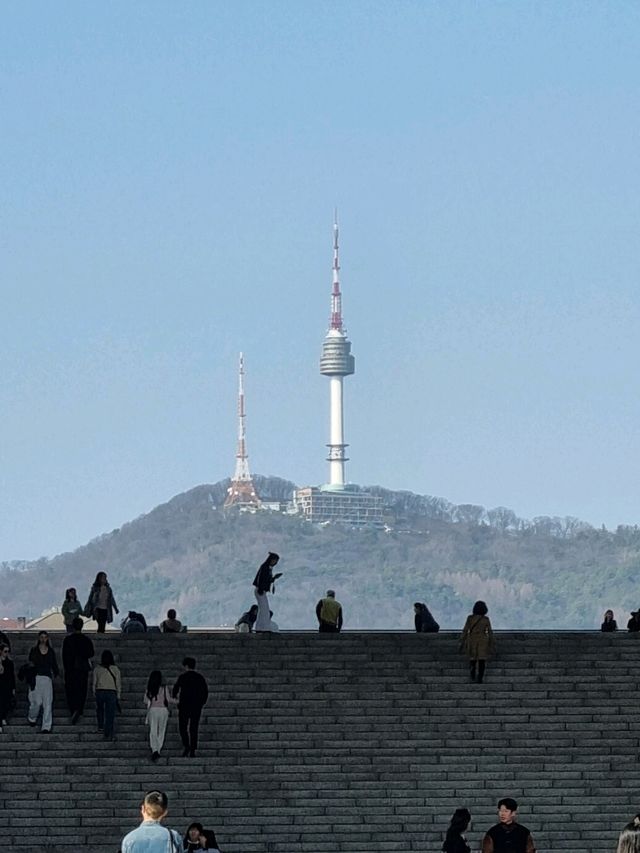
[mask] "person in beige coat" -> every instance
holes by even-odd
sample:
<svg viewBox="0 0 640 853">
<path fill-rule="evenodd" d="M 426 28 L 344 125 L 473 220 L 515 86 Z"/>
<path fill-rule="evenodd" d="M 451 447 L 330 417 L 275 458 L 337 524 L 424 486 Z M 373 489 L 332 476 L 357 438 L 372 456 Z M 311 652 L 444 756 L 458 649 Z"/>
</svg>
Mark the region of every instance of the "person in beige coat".
<svg viewBox="0 0 640 853">
<path fill-rule="evenodd" d="M 487 615 L 488 609 L 486 603 L 478 600 L 474 605 L 472 614 L 467 617 L 460 640 L 460 650 L 468 655 L 470 663 L 470 678 L 472 682 L 482 683 L 485 673 L 486 661 L 495 651 L 495 641 L 490 621 Z"/>
</svg>

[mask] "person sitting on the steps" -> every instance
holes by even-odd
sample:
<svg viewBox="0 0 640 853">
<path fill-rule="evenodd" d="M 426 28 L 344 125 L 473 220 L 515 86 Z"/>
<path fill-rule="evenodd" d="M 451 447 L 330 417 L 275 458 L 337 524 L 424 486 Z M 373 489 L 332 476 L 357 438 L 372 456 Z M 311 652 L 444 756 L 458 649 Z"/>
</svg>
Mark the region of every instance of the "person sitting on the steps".
<svg viewBox="0 0 640 853">
<path fill-rule="evenodd" d="M 239 619 L 234 625 L 236 632 L 245 633 L 252 633 L 258 614 L 258 605 L 256 604 L 251 606 L 249 610 L 243 613 Z"/>
<path fill-rule="evenodd" d="M 121 625 L 122 633 L 139 633 L 147 631 L 146 621 L 143 614 L 133 611 L 129 611 L 127 616 L 122 620 Z"/>
<path fill-rule="evenodd" d="M 167 613 L 167 618 L 160 624 L 160 628 L 163 633 L 180 633 L 183 627 L 181 622 L 176 617 L 176 613 L 175 609 L 169 609 Z"/>
<path fill-rule="evenodd" d="M 499 823 L 490 828 L 485 835 L 482 844 L 482 853 L 536 853 L 535 845 L 530 832 L 526 827 L 517 823 L 517 813 L 518 805 L 515 799 L 507 797 L 498 801 L 498 812 Z"/>
<path fill-rule="evenodd" d="M 491 623 L 487 615 L 488 609 L 484 601 L 477 601 L 474 605 L 472 614 L 467 617 L 460 641 L 460 650 L 466 653 L 469 658 L 470 678 L 472 682 L 482 683 L 485 674 L 486 660 L 495 652 L 495 643 Z M 476 664 L 478 669 L 476 678 Z"/>
<path fill-rule="evenodd" d="M 435 633 L 439 632 L 440 626 L 434 618 L 425 603 L 416 602 L 414 605 L 414 612 L 415 616 L 414 621 L 416 633 Z"/>
<path fill-rule="evenodd" d="M 184 853 L 192 853 L 200 848 L 200 837 L 203 830 L 203 825 L 198 822 L 192 822 L 189 826 L 185 834 L 183 841 L 183 849 Z"/>
<path fill-rule="evenodd" d="M 639 610 L 631 612 L 631 618 L 627 624 L 627 628 L 628 632 L 640 632 L 640 608 Z"/>
<path fill-rule="evenodd" d="M 343 624 L 343 616 L 341 604 L 335 598 L 335 590 L 329 589 L 326 594 L 326 597 L 317 602 L 316 609 L 316 614 L 319 625 L 319 632 L 328 632 L 335 633 L 340 632 Z"/>
<path fill-rule="evenodd" d="M 601 625 L 601 632 L 613 632 L 617 631 L 617 623 L 614 617 L 614 613 L 610 608 L 605 612 L 603 621 Z"/>
</svg>

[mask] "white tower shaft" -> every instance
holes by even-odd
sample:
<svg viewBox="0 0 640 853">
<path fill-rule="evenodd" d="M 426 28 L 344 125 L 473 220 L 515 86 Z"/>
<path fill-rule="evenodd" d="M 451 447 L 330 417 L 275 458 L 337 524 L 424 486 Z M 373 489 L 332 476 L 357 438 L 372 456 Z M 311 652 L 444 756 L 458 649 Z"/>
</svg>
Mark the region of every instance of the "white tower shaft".
<svg viewBox="0 0 640 853">
<path fill-rule="evenodd" d="M 343 380 L 341 376 L 330 376 L 330 438 L 329 451 L 330 473 L 329 483 L 333 486 L 345 486 L 345 457 L 344 430 L 343 401 Z"/>
</svg>

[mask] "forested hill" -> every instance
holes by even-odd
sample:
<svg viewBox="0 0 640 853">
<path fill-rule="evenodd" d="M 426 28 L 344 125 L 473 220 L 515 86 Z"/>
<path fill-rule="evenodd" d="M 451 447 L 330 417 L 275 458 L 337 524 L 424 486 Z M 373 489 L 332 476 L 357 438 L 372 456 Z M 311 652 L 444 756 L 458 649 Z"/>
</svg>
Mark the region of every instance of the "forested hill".
<svg viewBox="0 0 640 853">
<path fill-rule="evenodd" d="M 229 481 L 197 487 L 72 552 L 35 562 L 0 563 L 0 616 L 34 616 L 62 601 L 65 588 L 75 584 L 84 600 L 97 570 L 107 571 L 121 610 L 138 609 L 154 622 L 172 605 L 188 624 L 206 626 L 232 624 L 253 601 L 252 577 L 269 549 L 280 553 L 283 575 L 272 603 L 275 618 L 283 629 L 314 627 L 314 604 L 329 586 L 335 588 L 344 608 L 347 627 L 408 628 L 412 625 L 412 601 L 427 601 L 443 628 L 458 628 L 476 598 L 486 599 L 495 627 L 571 628 L 596 626 L 604 609 L 613 606 L 621 626 L 640 602 L 637 583 L 640 566 L 640 529 L 620 526 L 615 532 L 595 529 L 575 519 L 540 518 L 525 522 L 505 508 L 489 510 L 470 505 L 456 506 L 442 499 L 374 488 L 385 500 L 388 530 L 352 530 L 338 525 L 314 526 L 294 516 L 268 511 L 254 513 L 224 512 L 221 508 Z M 259 493 L 268 501 L 290 498 L 293 483 L 276 478 L 255 477 Z"/>
</svg>

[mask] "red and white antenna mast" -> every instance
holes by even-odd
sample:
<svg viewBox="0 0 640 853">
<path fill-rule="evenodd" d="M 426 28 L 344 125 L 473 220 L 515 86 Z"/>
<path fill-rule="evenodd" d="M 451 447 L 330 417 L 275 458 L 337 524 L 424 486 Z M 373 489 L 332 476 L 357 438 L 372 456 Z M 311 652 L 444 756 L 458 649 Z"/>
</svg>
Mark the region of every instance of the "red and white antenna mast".
<svg viewBox="0 0 640 853">
<path fill-rule="evenodd" d="M 240 352 L 239 363 L 238 423 L 238 438 L 235 471 L 227 495 L 224 506 L 227 507 L 232 505 L 259 506 L 260 501 L 255 490 L 250 472 L 246 447 L 244 381 L 244 356 Z"/>
<path fill-rule="evenodd" d="M 337 210 L 334 213 L 334 224 L 333 228 L 334 232 L 333 257 L 333 277 L 331 301 L 331 306 L 330 329 L 334 329 L 339 331 L 343 331 L 341 293 L 339 279 L 339 273 L 340 269 L 339 262 L 339 246 L 338 242 L 339 232 L 337 220 Z"/>
</svg>

